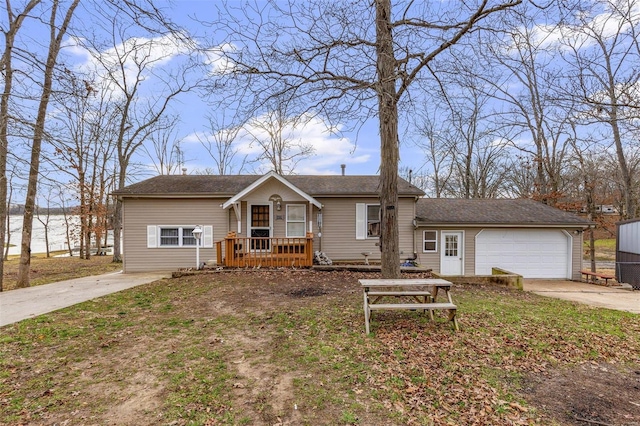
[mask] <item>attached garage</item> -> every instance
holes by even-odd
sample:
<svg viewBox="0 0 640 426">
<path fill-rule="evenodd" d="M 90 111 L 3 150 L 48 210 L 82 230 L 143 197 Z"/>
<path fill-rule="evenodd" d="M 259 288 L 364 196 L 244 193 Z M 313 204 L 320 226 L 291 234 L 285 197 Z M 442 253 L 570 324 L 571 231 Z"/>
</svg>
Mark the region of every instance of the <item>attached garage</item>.
<svg viewBox="0 0 640 426">
<path fill-rule="evenodd" d="M 476 235 L 475 248 L 475 275 L 491 275 L 492 268 L 496 267 L 519 274 L 526 278 L 557 278 L 564 279 L 571 278 L 571 252 L 572 238 L 566 231 L 560 230 L 538 229 L 515 230 L 503 229 L 484 229 Z"/>
<path fill-rule="evenodd" d="M 492 268 L 499 268 L 521 275 L 526 278 L 564 279 L 581 280 L 583 231 L 596 224 L 577 215 L 528 199 L 436 199 L 422 198 L 417 201 L 415 227 L 416 257 L 418 263 L 443 276 L 484 276 L 492 274 Z M 455 254 L 461 265 L 456 271 L 449 267 L 450 249 L 444 244 L 451 235 L 459 235 Z"/>
</svg>

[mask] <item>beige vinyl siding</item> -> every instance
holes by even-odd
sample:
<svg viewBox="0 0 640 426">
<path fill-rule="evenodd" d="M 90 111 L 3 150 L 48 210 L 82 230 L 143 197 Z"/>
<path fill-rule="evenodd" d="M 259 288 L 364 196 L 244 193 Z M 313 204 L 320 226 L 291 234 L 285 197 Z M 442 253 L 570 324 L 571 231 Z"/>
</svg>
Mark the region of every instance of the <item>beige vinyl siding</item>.
<svg viewBox="0 0 640 426">
<path fill-rule="evenodd" d="M 436 273 L 440 273 L 441 239 L 441 231 L 463 231 L 464 235 L 464 274 L 470 276 L 475 275 L 475 241 L 478 234 L 483 228 L 463 228 L 449 227 L 436 229 L 432 228 L 420 227 L 415 232 L 415 236 L 418 248 L 418 262 L 421 267 L 430 268 Z M 579 229 L 572 228 L 568 228 L 564 230 L 571 235 L 572 241 L 572 251 L 571 255 L 572 265 L 572 279 L 577 280 L 581 279 L 580 269 L 582 268 L 582 246 L 583 242 L 582 233 L 573 233 Z M 423 230 L 436 230 L 438 233 L 438 249 L 437 253 L 422 253 Z M 532 229 L 530 228 L 509 228 L 514 230 L 521 229 Z M 498 229 L 496 228 L 486 228 L 489 229 Z"/>
<path fill-rule="evenodd" d="M 125 273 L 133 272 L 174 270 L 186 267 L 195 267 L 196 259 L 196 247 L 152 248 L 147 248 L 147 225 L 162 226 L 174 226 L 192 225 L 213 226 L 214 248 L 200 248 L 200 262 L 216 259 L 215 242 L 224 238 L 229 230 L 228 212 L 222 209 L 219 205 L 225 200 L 217 199 L 153 199 L 143 198 L 139 199 L 125 198 L 123 206 L 123 219 L 125 232 L 123 234 L 123 251 L 124 263 L 123 268 Z"/>
<path fill-rule="evenodd" d="M 463 256 L 464 266 L 463 264 L 464 275 L 474 275 L 475 271 L 475 237 L 481 229 L 474 229 L 454 227 L 438 228 L 439 229 L 431 228 L 421 227 L 415 230 L 415 235 L 418 257 L 418 263 L 421 267 L 430 268 L 436 273 L 440 272 L 441 251 L 442 239 L 442 231 L 451 231 L 462 232 L 463 236 L 463 247 L 464 251 Z M 423 231 L 428 230 L 437 231 L 437 252 L 423 253 Z"/>
<path fill-rule="evenodd" d="M 582 268 L 583 258 L 583 235 L 583 231 L 581 227 L 576 229 L 567 229 L 572 238 L 572 280 L 580 281 L 582 280 L 582 276 L 580 272 Z"/>
<path fill-rule="evenodd" d="M 464 258 L 464 275 L 475 275 L 475 259 L 476 255 L 475 250 L 475 243 L 477 234 L 482 230 L 480 229 L 465 229 L 464 232 L 465 243 L 464 244 L 465 249 Z"/>
<path fill-rule="evenodd" d="M 380 248 L 375 244 L 379 241 L 378 237 L 361 240 L 356 239 L 356 203 L 379 204 L 379 198 L 317 198 L 322 204 L 323 222 L 321 248 L 331 260 L 346 260 L 363 261 L 362 252 L 371 252 L 370 260 L 380 260 Z M 413 230 L 412 222 L 415 216 L 415 198 L 400 198 L 398 209 L 400 248 L 401 253 L 399 261 L 413 256 L 414 249 Z M 317 234 L 317 215 L 318 211 L 314 209 L 313 217 L 314 229 L 314 250 L 320 250 L 320 240 Z"/>
<path fill-rule="evenodd" d="M 253 191 L 242 198 L 242 201 L 251 202 L 255 202 L 255 203 L 268 201 L 271 196 L 276 194 L 280 196 L 284 202 L 302 202 L 306 203 L 306 200 L 287 186 L 275 179 L 269 179 Z"/>
</svg>

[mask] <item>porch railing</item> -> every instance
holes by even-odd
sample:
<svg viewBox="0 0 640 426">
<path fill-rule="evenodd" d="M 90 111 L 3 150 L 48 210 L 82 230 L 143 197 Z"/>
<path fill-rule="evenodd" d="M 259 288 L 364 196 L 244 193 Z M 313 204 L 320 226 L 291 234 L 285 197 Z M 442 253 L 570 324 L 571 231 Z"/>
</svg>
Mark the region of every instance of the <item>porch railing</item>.
<svg viewBox="0 0 640 426">
<path fill-rule="evenodd" d="M 306 237 L 294 238 L 280 238 L 276 237 L 266 238 L 237 237 L 232 231 L 225 239 L 216 242 L 217 264 L 229 267 L 265 267 L 269 268 L 280 267 L 310 267 L 313 263 L 313 234 L 308 232 Z"/>
</svg>

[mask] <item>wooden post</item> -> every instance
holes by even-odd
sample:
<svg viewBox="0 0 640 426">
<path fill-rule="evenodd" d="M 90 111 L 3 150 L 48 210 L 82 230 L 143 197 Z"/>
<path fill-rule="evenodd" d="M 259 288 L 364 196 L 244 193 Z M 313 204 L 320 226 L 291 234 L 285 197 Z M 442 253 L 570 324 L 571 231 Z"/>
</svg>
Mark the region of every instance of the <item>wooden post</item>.
<svg viewBox="0 0 640 426">
<path fill-rule="evenodd" d="M 219 266 L 223 266 L 222 249 L 222 241 L 216 241 L 216 264 Z"/>
</svg>

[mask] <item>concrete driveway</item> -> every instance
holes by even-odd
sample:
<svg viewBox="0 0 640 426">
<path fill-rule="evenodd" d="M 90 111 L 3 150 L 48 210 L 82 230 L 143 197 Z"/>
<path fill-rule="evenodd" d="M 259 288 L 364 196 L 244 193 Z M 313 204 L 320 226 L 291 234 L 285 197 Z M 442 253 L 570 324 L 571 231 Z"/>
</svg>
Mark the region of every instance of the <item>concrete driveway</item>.
<svg viewBox="0 0 640 426">
<path fill-rule="evenodd" d="M 0 292 L 0 327 L 77 304 L 86 301 L 133 287 L 169 277 L 170 273 L 147 273 L 125 274 L 119 272 L 80 278 L 49 284 L 4 292 Z"/>
<path fill-rule="evenodd" d="M 553 280 L 544 280 L 524 279 L 524 291 L 529 291 L 544 296 L 557 298 L 615 310 L 620 310 L 640 314 L 640 291 L 633 291 L 619 287 L 608 287 L 597 285 L 571 281 Z"/>
</svg>

